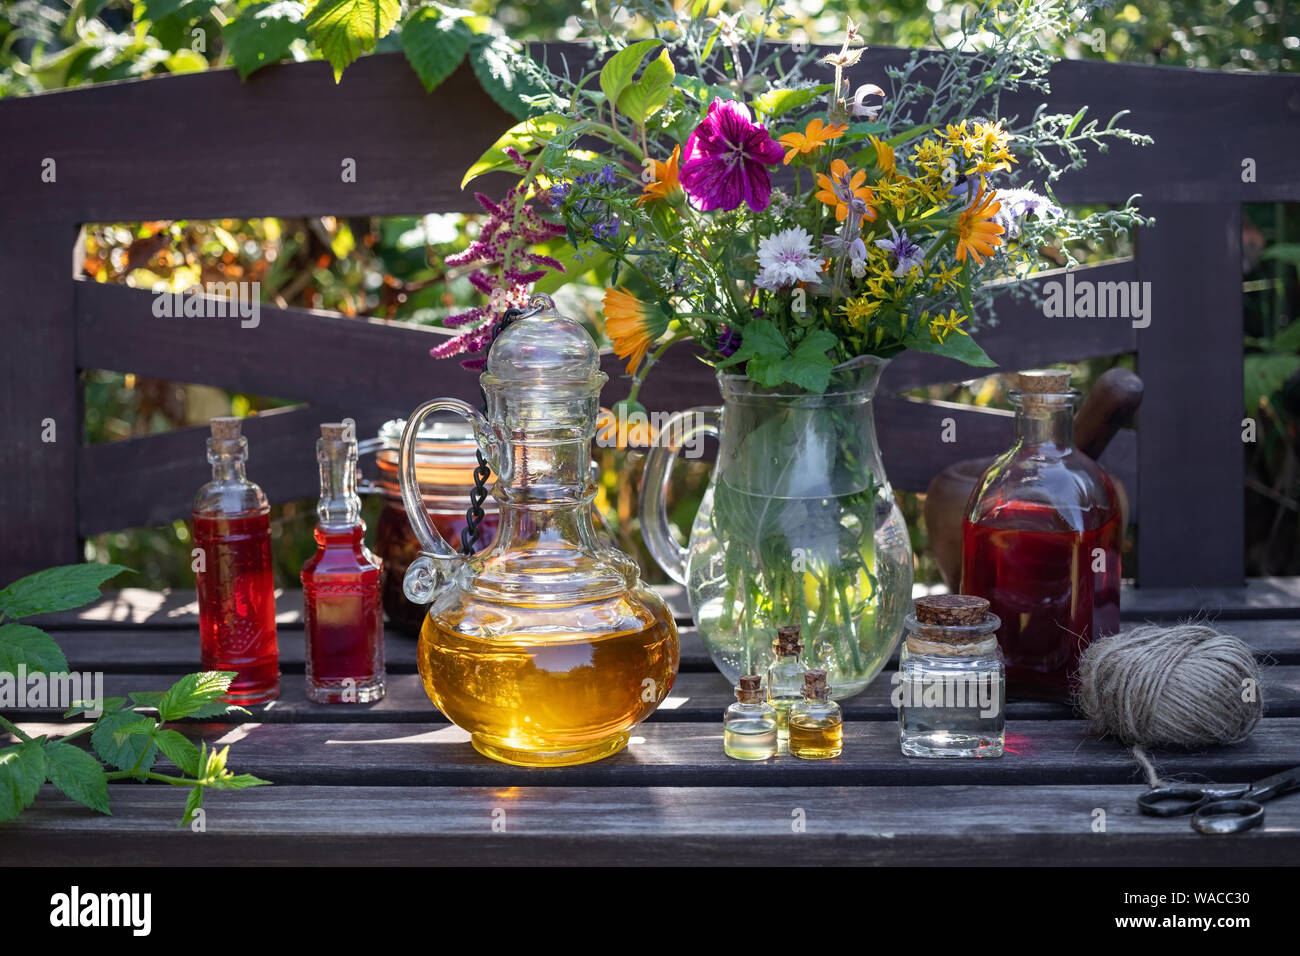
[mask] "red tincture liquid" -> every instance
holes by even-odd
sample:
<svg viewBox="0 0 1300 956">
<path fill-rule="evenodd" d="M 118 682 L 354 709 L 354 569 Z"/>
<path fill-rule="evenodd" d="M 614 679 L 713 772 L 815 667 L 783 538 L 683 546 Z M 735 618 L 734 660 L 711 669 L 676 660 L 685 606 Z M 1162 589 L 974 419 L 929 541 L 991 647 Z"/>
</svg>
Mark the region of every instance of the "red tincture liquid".
<svg viewBox="0 0 1300 956">
<path fill-rule="evenodd" d="M 1002 621 L 997 637 L 1005 660 L 1009 690 L 1022 696 L 1058 700 L 1068 699 L 1081 652 L 1091 640 L 1119 631 L 1121 523 L 1117 510 L 1099 526 L 1081 532 L 1062 530 L 1062 518 L 1054 507 L 1026 502 L 1009 502 L 999 510 L 996 523 L 976 524 L 963 520 L 962 591 L 988 598 L 992 610 Z"/>
<path fill-rule="evenodd" d="M 378 560 L 364 548 L 364 524 L 348 530 L 330 532 L 317 527 L 315 535 L 319 550 L 302 568 L 307 662 L 307 692 L 310 699 L 320 702 L 366 702 L 379 699 L 384 692 L 382 574 Z"/>
<path fill-rule="evenodd" d="M 206 670 L 237 671 L 224 701 L 240 704 L 259 703 L 275 698 L 279 691 L 279 672 L 269 518 L 265 513 L 233 517 L 193 515 L 194 541 L 204 556 L 204 569 L 196 572 L 201 642 L 201 666 Z"/>
</svg>

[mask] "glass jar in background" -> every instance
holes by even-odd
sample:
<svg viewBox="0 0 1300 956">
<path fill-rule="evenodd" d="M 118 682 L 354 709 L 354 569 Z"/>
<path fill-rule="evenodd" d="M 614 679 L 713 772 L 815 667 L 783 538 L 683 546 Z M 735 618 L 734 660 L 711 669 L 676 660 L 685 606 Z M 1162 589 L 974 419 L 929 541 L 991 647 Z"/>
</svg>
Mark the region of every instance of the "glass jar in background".
<svg viewBox="0 0 1300 956">
<path fill-rule="evenodd" d="M 381 494 L 385 502 L 376 527 L 375 550 L 384 564 L 383 606 L 391 624 L 398 630 L 417 637 L 428 608 L 412 604 L 403 594 L 402 583 L 410 563 L 418 556 L 419 546 L 402 500 L 398 474 L 398 450 L 406 420 L 394 419 L 381 426 L 377 440 L 363 443 L 376 450 L 376 480 L 363 483 L 364 491 Z M 472 430 L 462 419 L 450 414 L 443 418 L 432 417 L 418 433 L 416 470 L 427 514 L 438 532 L 455 547 L 459 548 L 474 483 L 473 472 L 477 465 L 476 446 Z M 497 501 L 489 494 L 483 503 L 484 516 L 475 550 L 486 548 L 495 539 L 498 523 Z"/>
</svg>

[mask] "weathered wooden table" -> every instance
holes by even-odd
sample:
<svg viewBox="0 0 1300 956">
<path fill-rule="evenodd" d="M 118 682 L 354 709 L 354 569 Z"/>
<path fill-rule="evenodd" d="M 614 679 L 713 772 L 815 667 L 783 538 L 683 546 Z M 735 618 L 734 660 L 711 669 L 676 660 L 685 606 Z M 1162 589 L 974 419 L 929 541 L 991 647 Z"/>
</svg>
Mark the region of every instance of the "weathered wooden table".
<svg viewBox="0 0 1300 956">
<path fill-rule="evenodd" d="M 305 701 L 299 593 L 280 595 L 282 698 L 237 721 L 180 725 L 185 733 L 230 748 L 233 769 L 271 779 L 275 786 L 208 795 L 205 833 L 177 828 L 184 794 L 165 785 L 114 784 L 111 818 L 86 810 L 46 785 L 33 808 L 0 830 L 0 864 L 161 864 L 710 863 L 1242 865 L 1300 861 L 1300 796 L 1270 802 L 1263 829 L 1225 838 L 1192 832 L 1187 820 L 1139 816 L 1134 800 L 1144 787 L 1130 757 L 1118 743 L 1097 739 L 1064 707 L 1038 703 L 1009 703 L 1008 754 L 996 761 L 926 761 L 899 755 L 889 670 L 864 693 L 846 702 L 845 753 L 838 760 L 806 761 L 784 755 L 756 765 L 731 760 L 722 753 L 720 718 L 732 691 L 710 663 L 677 590 L 664 590 L 679 615 L 683 639 L 681 672 L 666 704 L 636 732 L 626 752 L 592 765 L 532 771 L 481 758 L 427 700 L 415 671 L 414 640 L 392 632 L 388 638 L 389 696 L 375 705 L 325 706 Z M 1225 782 L 1253 780 L 1300 762 L 1300 579 L 1271 579 L 1217 592 L 1128 591 L 1124 618 L 1166 620 L 1204 613 L 1251 644 L 1266 663 L 1266 719 L 1246 744 L 1194 754 L 1157 754 L 1161 774 Z M 158 689 L 197 667 L 198 640 L 193 592 L 164 594 L 126 590 L 78 613 L 45 621 L 76 670 L 105 671 L 105 694 Z M 6 711 L 31 733 L 67 732 L 53 711 Z"/>
</svg>

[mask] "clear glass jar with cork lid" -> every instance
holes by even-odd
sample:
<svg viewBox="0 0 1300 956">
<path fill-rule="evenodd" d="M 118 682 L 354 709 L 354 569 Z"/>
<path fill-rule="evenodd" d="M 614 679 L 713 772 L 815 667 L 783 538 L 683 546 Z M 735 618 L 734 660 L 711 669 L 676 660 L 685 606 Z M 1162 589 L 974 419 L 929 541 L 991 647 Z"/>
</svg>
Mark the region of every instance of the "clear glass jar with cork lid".
<svg viewBox="0 0 1300 956">
<path fill-rule="evenodd" d="M 1004 670 L 996 635 L 1001 622 L 983 598 L 966 595 L 937 595 L 915 599 L 914 612 L 905 618 L 907 652 L 900 664 L 896 702 L 899 708 L 900 744 L 903 755 L 919 757 L 997 757 L 1003 755 L 1005 734 L 1005 689 Z"/>
</svg>

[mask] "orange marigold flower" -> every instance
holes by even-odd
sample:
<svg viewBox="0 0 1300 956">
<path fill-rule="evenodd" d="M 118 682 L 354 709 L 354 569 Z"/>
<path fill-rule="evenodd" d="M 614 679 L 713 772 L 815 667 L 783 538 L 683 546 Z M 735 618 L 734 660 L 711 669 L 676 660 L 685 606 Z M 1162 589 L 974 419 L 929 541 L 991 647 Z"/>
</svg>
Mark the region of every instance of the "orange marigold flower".
<svg viewBox="0 0 1300 956">
<path fill-rule="evenodd" d="M 616 357 L 629 359 L 627 368 L 628 374 L 634 374 L 650 348 L 667 327 L 667 318 L 656 309 L 640 300 L 624 288 L 618 289 L 612 287 L 606 290 L 603 301 L 605 321 L 605 331 L 612 344 Z"/>
<path fill-rule="evenodd" d="M 842 222 L 847 218 L 849 207 L 856 198 L 865 206 L 862 220 L 876 220 L 876 211 L 872 206 L 874 195 L 870 187 L 865 185 L 866 172 L 862 170 L 851 171 L 843 159 L 836 159 L 832 162 L 830 175 L 824 174 L 817 174 L 817 184 L 821 187 L 814 197 L 825 204 L 834 208 L 837 221 Z"/>
<path fill-rule="evenodd" d="M 639 203 L 669 199 L 680 190 L 679 169 L 681 146 L 675 146 L 672 153 L 667 161 L 661 161 L 650 158 L 653 180 L 644 184 Z"/>
<path fill-rule="evenodd" d="M 779 137 L 778 142 L 788 150 L 783 161 L 784 166 L 790 164 L 797 156 L 811 153 L 825 145 L 831 140 L 841 136 L 847 131 L 847 125 L 843 124 L 826 125 L 821 118 L 814 118 L 808 124 L 804 132 L 792 132 Z"/>
<path fill-rule="evenodd" d="M 956 257 L 957 261 L 965 261 L 967 252 L 977 265 L 983 265 L 983 257 L 991 256 L 995 248 L 1002 243 L 1001 235 L 1005 227 L 991 220 L 1001 207 L 994 192 L 986 192 L 982 186 L 975 199 L 959 216 L 956 228 L 957 238 Z"/>
</svg>

